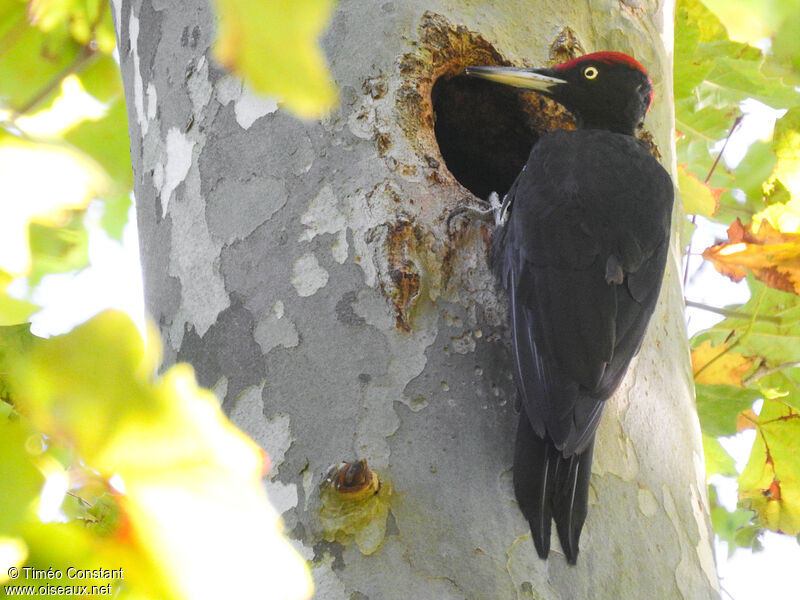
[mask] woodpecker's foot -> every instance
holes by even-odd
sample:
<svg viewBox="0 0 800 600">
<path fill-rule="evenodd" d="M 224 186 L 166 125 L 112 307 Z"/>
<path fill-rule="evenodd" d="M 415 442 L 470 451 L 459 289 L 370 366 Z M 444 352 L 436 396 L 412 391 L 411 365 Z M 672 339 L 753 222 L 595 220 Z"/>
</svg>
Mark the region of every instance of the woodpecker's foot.
<svg viewBox="0 0 800 600">
<path fill-rule="evenodd" d="M 451 211 L 447 218 L 447 229 L 450 231 L 453 219 L 460 216 L 467 216 L 471 219 L 489 220 L 491 218 L 496 226 L 500 224 L 503 204 L 500 200 L 499 196 L 496 192 L 492 192 L 489 196 L 487 200 L 478 200 L 479 207 L 463 205 L 458 207 Z"/>
</svg>

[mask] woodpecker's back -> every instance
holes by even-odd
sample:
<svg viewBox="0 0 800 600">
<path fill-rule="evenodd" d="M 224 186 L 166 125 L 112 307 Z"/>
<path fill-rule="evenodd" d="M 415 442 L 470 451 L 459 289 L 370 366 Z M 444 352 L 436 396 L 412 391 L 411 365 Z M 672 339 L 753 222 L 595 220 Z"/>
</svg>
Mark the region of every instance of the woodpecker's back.
<svg viewBox="0 0 800 600">
<path fill-rule="evenodd" d="M 514 457 L 514 488 L 521 510 L 529 523 L 538 554 L 545 559 L 549 553 L 551 522 L 554 518 L 567 561 L 576 563 L 580 533 L 587 514 L 588 492 L 595 433 L 605 402 L 614 393 L 640 346 L 657 301 L 668 253 L 674 187 L 668 174 L 633 133 L 652 100 L 652 85 L 640 64 L 624 54 L 605 52 L 582 57 L 549 69 L 469 68 L 470 74 L 534 90 L 561 102 L 577 116 L 578 131 L 553 131 L 541 137 L 505 199 L 507 215 L 495 231 L 492 250 L 493 269 L 509 296 L 515 377 L 522 404 Z"/>
</svg>

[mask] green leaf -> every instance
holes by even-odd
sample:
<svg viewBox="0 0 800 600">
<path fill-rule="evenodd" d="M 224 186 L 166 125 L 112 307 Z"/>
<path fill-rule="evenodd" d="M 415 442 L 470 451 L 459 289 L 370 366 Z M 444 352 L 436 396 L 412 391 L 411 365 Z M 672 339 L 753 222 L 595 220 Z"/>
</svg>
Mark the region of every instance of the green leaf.
<svg viewBox="0 0 800 600">
<path fill-rule="evenodd" d="M 33 463 L 31 455 L 28 451 L 28 439 L 35 434 L 20 421 L 13 422 L 6 420 L 0 420 L 0 497 L 2 501 L 2 510 L 0 510 L 0 536 L 11 536 L 20 534 L 20 525 L 34 517 L 36 508 L 35 501 L 39 496 L 45 479 Z"/>
<path fill-rule="evenodd" d="M 731 436 L 738 432 L 737 423 L 738 417 L 741 412 L 750 408 L 755 400 L 762 395 L 756 390 L 726 385 L 695 384 L 698 415 L 703 433 L 710 437 Z"/>
<path fill-rule="evenodd" d="M 222 65 L 241 76 L 258 92 L 274 96 L 283 101 L 290 110 L 303 117 L 318 117 L 330 110 L 337 101 L 337 95 L 317 40 L 329 20 L 333 5 L 333 0 L 276 0 L 269 2 L 258 0 L 213 0 L 220 20 L 214 51 L 215 56 Z"/>
<path fill-rule="evenodd" d="M 264 569 L 298 599 L 309 596 L 311 584 L 305 565 L 278 532 L 277 517 L 269 507 L 260 480 L 265 465 L 262 451 L 224 417 L 212 392 L 198 388 L 191 367 L 185 364 L 173 366 L 160 379 L 153 376 L 158 362 L 158 334 L 150 330 L 146 347 L 134 324 L 121 312 L 107 311 L 62 336 L 36 340 L 27 351 L 8 353 L 4 358 L 15 402 L 33 425 L 72 448 L 99 478 L 120 477 L 126 491 L 118 501 L 122 514 L 115 513 L 117 507 L 101 506 L 98 512 L 105 525 L 126 535 L 120 550 L 134 553 L 134 558 L 151 566 L 140 571 L 137 583 L 161 586 L 154 598 L 198 598 L 245 597 L 263 581 Z M 212 557 L 219 569 L 209 570 L 208 547 L 226 548 L 231 551 Z M 248 567 L 232 581 L 228 573 L 244 564 Z M 119 537 L 94 529 L 94 533 L 119 543 Z M 117 529 L 113 526 L 121 516 L 124 525 Z M 200 540 L 204 543 L 186 544 L 186 539 Z M 126 584 L 135 580 L 126 572 Z M 155 568 L 161 576 L 152 577 Z"/>
<path fill-rule="evenodd" d="M 121 240 L 123 228 L 127 222 L 133 179 L 129 140 L 127 132 L 127 113 L 124 98 L 121 97 L 111 103 L 105 117 L 95 121 L 88 120 L 83 122 L 64 136 L 67 141 L 90 156 L 101 165 L 108 175 L 110 184 L 101 197 L 104 203 L 104 211 L 100 226 L 114 239 Z M 118 71 L 115 77 L 119 78 Z"/>
<path fill-rule="evenodd" d="M 705 5 L 718 17 L 732 37 L 741 41 L 754 42 L 766 37 L 772 37 L 785 19 L 790 16 L 796 5 L 795 0 L 705 0 Z"/>
<path fill-rule="evenodd" d="M 776 123 L 774 139 L 772 148 L 777 158 L 777 163 L 774 170 L 774 177 L 781 181 L 792 193 L 800 195 L 800 105 L 792 108 Z"/>
<path fill-rule="evenodd" d="M 765 400 L 758 421 L 756 439 L 747 465 L 739 477 L 740 499 L 741 506 L 755 510 L 763 527 L 793 535 L 800 533 L 800 461 L 796 460 L 800 453 L 800 415 L 784 404 L 773 400 Z"/>
<path fill-rule="evenodd" d="M 718 474 L 734 477 L 738 474 L 735 467 L 735 461 L 725 450 L 720 443 L 717 438 L 711 436 L 703 433 L 702 438 L 704 451 L 706 470 L 706 476 L 708 479 L 711 475 Z"/>
<path fill-rule="evenodd" d="M 798 39 L 800 39 L 800 7 L 795 6 L 794 12 L 786 16 L 782 23 L 778 28 L 773 40 L 770 59 L 767 66 L 778 75 L 784 76 L 789 84 L 795 86 L 800 85 L 800 47 L 798 47 Z M 794 0 L 785 0 L 793 4 Z"/>
<path fill-rule="evenodd" d="M 746 304 L 736 307 L 736 311 L 746 314 L 748 318 L 736 317 L 728 317 L 709 330 L 711 339 L 717 344 L 732 336 L 737 342 L 736 351 L 751 356 L 759 356 L 767 360 L 770 366 L 795 362 L 800 356 L 800 297 L 768 287 L 750 276 L 747 281 L 751 291 L 751 297 Z"/>
<path fill-rule="evenodd" d="M 23 355 L 29 351 L 36 338 L 30 332 L 30 323 L 23 323 L 0 327 L 0 398 L 14 402 L 11 369 L 11 363 L 15 358 Z"/>
<path fill-rule="evenodd" d="M 697 177 L 687 171 L 684 165 L 679 165 L 678 170 L 678 185 L 685 213 L 690 214 L 697 214 L 708 217 L 712 216 L 716 211 L 721 190 L 714 190 L 708 185 L 699 180 Z"/>
<path fill-rule="evenodd" d="M 762 391 L 765 397 L 769 397 L 775 399 L 779 399 L 796 410 L 800 411 L 800 368 L 795 367 L 791 368 L 786 368 L 767 375 L 758 379 L 756 383 Z"/>
<path fill-rule="evenodd" d="M 716 534 L 724 541 L 728 543 L 728 550 L 729 556 L 734 552 L 737 547 L 751 547 L 752 545 L 752 527 L 747 528 L 751 530 L 750 535 L 742 535 L 742 531 L 750 522 L 753 516 L 753 511 L 737 509 L 733 512 L 729 512 L 723 506 L 714 506 L 711 510 L 711 517 L 712 525 Z"/>
<path fill-rule="evenodd" d="M 52 226 L 39 224 L 34 222 L 29 225 L 29 244 L 32 262 L 29 277 L 29 286 L 36 287 L 44 275 L 81 269 L 87 266 L 89 262 L 88 253 L 88 233 L 83 224 L 84 211 L 75 211 L 67 223 L 63 226 Z"/>
<path fill-rule="evenodd" d="M 0 96 L 4 105 L 14 110 L 21 111 L 30 105 L 35 98 L 42 96 L 36 106 L 41 106 L 54 98 L 58 90 L 58 85 L 50 86 L 53 81 L 57 82 L 69 66 L 75 63 L 82 51 L 82 47 L 67 33 L 63 32 L 46 34 L 40 28 L 28 26 L 25 3 L 13 2 L 1 16 L 0 31 L 7 32 L 0 40 Z"/>
<path fill-rule="evenodd" d="M 758 140 L 751 145 L 742 161 L 735 171 L 735 187 L 743 190 L 748 198 L 748 204 L 757 209 L 763 208 L 764 204 L 763 199 L 765 194 L 763 189 L 764 183 L 772 173 L 777 159 L 771 143 Z"/>
</svg>

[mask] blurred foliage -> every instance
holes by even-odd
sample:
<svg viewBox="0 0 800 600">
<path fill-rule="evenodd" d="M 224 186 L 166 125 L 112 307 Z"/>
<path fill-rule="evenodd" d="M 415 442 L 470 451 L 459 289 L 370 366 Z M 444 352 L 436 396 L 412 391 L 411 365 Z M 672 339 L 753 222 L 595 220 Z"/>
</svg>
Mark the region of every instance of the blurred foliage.
<svg viewBox="0 0 800 600">
<path fill-rule="evenodd" d="M 334 4 L 333 0 L 273 0 L 267 3 L 260 0 L 213 0 L 219 19 L 219 28 L 213 54 L 222 65 L 245 79 L 255 91 L 277 97 L 286 108 L 304 118 L 320 117 L 337 103 L 337 94 L 317 40 L 329 20 Z"/>
<path fill-rule="evenodd" d="M 34 596 L 79 595 L 76 585 L 99 586 L 102 594 L 119 598 L 187 599 L 252 596 L 259 589 L 275 600 L 308 598 L 312 592 L 308 568 L 280 533 L 280 520 L 268 503 L 261 482 L 269 460 L 257 446 L 224 418 L 212 393 L 197 386 L 190 366 L 179 363 L 157 378 L 160 348 L 157 333 L 149 330 L 146 345 L 130 320 L 120 313 L 106 312 L 62 336 L 45 339 L 34 337 L 25 321 L 39 308 L 29 301 L 6 293 L 14 279 L 26 279 L 29 294 L 46 274 L 80 270 L 88 264 L 88 227 L 100 225 L 111 236 L 120 240 L 130 204 L 132 178 L 125 103 L 118 65 L 112 54 L 116 45 L 108 0 L 0 0 L 0 333 L 0 585 L 34 586 Z M 91 202 L 102 207 L 102 216 L 94 224 L 87 211 Z M 71 567 L 85 575 L 77 579 Z"/>
<path fill-rule="evenodd" d="M 0 0 L 0 197 L 4 198 L 3 219 L 0 228 L 0 281 L 24 276 L 32 289 L 45 274 L 77 270 L 88 265 L 88 236 L 85 224 L 86 208 L 93 199 L 103 204 L 102 226 L 113 238 L 120 239 L 130 200 L 132 177 L 127 131 L 127 117 L 118 65 L 112 55 L 116 43 L 107 0 Z M 0 323 L 15 322 L 4 315 L 0 313 Z"/>
<path fill-rule="evenodd" d="M 212 393 L 197 386 L 190 366 L 180 363 L 156 378 L 160 349 L 157 332 L 149 330 L 146 345 L 131 320 L 122 313 L 109 311 L 61 336 L 45 339 L 32 336 L 27 325 L 0 327 L 0 390 L 5 408 L 0 419 L 0 557 L 12 556 L 12 541 L 19 559 L 0 565 L 0 578 L 13 566 L 57 572 L 46 585 L 110 585 L 117 598 L 190 599 L 250 596 L 265 585 L 275 599 L 301 599 L 311 595 L 308 568 L 279 533 L 279 519 L 267 502 L 260 479 L 266 471 L 266 456 L 250 439 L 227 421 Z M 21 577 L 5 585 L 42 585 L 42 581 L 23 568 Z M 97 575 L 76 582 L 68 568 L 100 570 Z M 104 574 L 103 568 L 120 574 Z"/>
<path fill-rule="evenodd" d="M 800 97 L 800 6 L 793 0 L 678 0 L 676 10 L 675 93 L 680 191 L 688 214 L 700 214 L 727 226 L 729 239 L 716 244 L 702 253 L 721 273 L 736 281 L 746 279 L 752 297 L 744 305 L 719 308 L 728 318 L 692 338 L 692 359 L 708 476 L 716 474 L 738 478 L 739 506 L 733 513 L 718 505 L 712 485 L 712 520 L 716 533 L 729 544 L 730 553 L 738 547 L 760 549 L 759 537 L 764 528 L 792 535 L 800 533 L 800 294 Z M 720 142 L 727 139 L 741 122 L 743 101 L 753 98 L 775 109 L 786 109 L 770 137 L 752 144 L 735 169 L 718 160 Z M 756 434 L 750 458 L 741 473 L 718 440 L 752 428 Z"/>
</svg>

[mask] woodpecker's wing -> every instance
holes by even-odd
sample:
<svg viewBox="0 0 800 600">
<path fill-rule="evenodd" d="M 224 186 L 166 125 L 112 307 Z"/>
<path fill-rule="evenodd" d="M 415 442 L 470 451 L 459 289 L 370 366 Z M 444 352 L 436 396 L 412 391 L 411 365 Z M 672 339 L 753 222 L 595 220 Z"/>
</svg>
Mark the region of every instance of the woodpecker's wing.
<svg viewBox="0 0 800 600">
<path fill-rule="evenodd" d="M 597 130 L 553 131 L 540 139 L 510 192 L 512 202 L 509 219 L 497 233 L 493 249 L 494 270 L 509 293 L 518 386 L 534 432 L 541 437 L 549 436 L 565 457 L 584 450 L 593 438 L 603 404 L 620 382 L 639 347 L 658 296 L 667 253 L 673 192 L 670 177 L 649 153 L 634 137 Z"/>
</svg>

